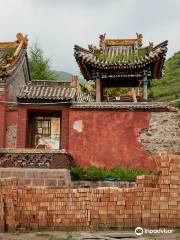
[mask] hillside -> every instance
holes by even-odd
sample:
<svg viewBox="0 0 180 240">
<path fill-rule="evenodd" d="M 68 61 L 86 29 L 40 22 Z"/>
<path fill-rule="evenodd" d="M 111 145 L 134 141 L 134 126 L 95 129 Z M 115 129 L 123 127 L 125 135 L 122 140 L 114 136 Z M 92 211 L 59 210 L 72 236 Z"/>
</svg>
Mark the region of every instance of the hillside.
<svg viewBox="0 0 180 240">
<path fill-rule="evenodd" d="M 56 75 L 57 76 L 56 79 L 57 80 L 65 81 L 70 82 L 72 78 L 72 74 L 71 74 L 67 72 L 54 70 L 54 72 Z M 86 81 L 82 76 L 78 76 L 78 82 L 82 84 L 86 83 Z"/>
<path fill-rule="evenodd" d="M 159 80 L 153 80 L 152 83 L 150 91 L 150 97 L 151 97 L 156 101 L 161 101 L 168 102 L 176 99 L 180 99 L 180 51 L 176 53 L 175 53 L 173 57 L 169 58 L 165 63 L 165 74 L 163 78 Z M 179 102 L 175 104 L 177 105 L 176 106 L 180 107 L 180 102 Z"/>
<path fill-rule="evenodd" d="M 55 78 L 58 80 L 60 80 L 70 82 L 72 77 L 72 74 L 62 71 L 58 71 L 54 70 L 55 73 L 57 77 Z"/>
</svg>

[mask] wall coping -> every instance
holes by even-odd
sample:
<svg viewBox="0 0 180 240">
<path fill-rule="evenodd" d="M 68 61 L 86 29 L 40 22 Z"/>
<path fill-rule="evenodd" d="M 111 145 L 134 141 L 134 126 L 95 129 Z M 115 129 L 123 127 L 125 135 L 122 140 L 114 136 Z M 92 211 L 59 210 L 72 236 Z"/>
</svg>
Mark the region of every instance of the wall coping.
<svg viewBox="0 0 180 240">
<path fill-rule="evenodd" d="M 74 109 L 113 109 L 132 110 L 136 110 L 155 111 L 163 111 L 167 112 L 172 111 L 177 111 L 177 109 L 169 106 L 168 105 L 167 103 L 157 102 L 140 102 L 136 103 L 130 102 L 93 102 L 81 103 L 73 102 L 71 107 L 69 108 Z"/>
</svg>

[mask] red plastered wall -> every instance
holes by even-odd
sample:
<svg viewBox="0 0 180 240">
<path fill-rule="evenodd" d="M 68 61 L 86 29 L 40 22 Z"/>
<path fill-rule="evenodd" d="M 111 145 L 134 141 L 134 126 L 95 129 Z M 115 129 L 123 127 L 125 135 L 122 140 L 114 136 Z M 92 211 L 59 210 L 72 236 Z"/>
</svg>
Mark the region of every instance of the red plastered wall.
<svg viewBox="0 0 180 240">
<path fill-rule="evenodd" d="M 6 147 L 5 146 L 5 129 L 6 113 L 6 105 L 4 103 L 0 103 L 0 148 Z"/>
<path fill-rule="evenodd" d="M 141 130 L 149 127 L 149 122 L 151 114 L 150 112 L 126 112 L 107 110 L 101 111 L 89 110 L 71 110 L 69 116 L 69 150 L 78 164 L 85 167 L 93 165 L 110 168 L 114 166 L 122 165 L 147 169 L 152 169 L 156 168 L 155 162 L 153 158 L 141 145 L 139 141 L 139 134 Z M 79 129 L 75 129 L 78 125 Z"/>
</svg>

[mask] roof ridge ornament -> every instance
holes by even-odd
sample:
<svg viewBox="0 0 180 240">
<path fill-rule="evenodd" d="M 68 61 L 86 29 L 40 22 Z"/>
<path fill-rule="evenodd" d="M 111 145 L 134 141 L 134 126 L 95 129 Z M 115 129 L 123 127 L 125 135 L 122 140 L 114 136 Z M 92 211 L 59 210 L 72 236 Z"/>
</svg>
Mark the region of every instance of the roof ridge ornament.
<svg viewBox="0 0 180 240">
<path fill-rule="evenodd" d="M 153 42 L 149 42 L 149 52 L 152 52 L 154 47 L 154 43 Z"/>
<path fill-rule="evenodd" d="M 10 42 L 0 42 L 0 48 L 5 51 L 1 57 L 2 58 L 0 61 L 1 68 L 0 73 L 1 76 L 6 76 L 10 75 L 13 70 L 12 66 L 16 66 L 15 65 L 23 55 L 24 50 L 26 51 L 28 43 L 28 40 L 27 35 L 23 35 L 22 33 L 17 33 L 16 36 L 16 41 Z"/>
<path fill-rule="evenodd" d="M 137 47 L 142 47 L 143 43 L 142 44 L 143 35 L 141 33 L 137 33 L 136 31 L 137 40 L 136 41 Z"/>
<path fill-rule="evenodd" d="M 28 43 L 28 39 L 27 36 L 29 35 L 25 34 L 24 37 L 22 33 L 17 33 L 16 36 L 18 44 L 19 43 L 23 42 L 24 47 L 27 48 Z"/>
<path fill-rule="evenodd" d="M 92 53 L 94 53 L 98 50 L 96 46 L 92 44 L 90 45 L 88 45 L 89 51 Z"/>
<path fill-rule="evenodd" d="M 106 33 L 102 34 L 99 35 L 100 42 L 99 43 L 100 53 L 103 53 L 105 49 L 105 39 Z"/>
</svg>

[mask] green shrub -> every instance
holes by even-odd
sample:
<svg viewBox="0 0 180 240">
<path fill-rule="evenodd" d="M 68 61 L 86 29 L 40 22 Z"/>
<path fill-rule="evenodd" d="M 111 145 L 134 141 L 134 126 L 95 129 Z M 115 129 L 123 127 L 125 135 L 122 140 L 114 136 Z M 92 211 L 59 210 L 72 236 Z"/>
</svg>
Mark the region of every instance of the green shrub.
<svg viewBox="0 0 180 240">
<path fill-rule="evenodd" d="M 83 179 L 83 178 L 85 174 L 85 169 L 84 169 L 81 167 L 77 165 L 75 166 L 73 166 L 70 171 L 70 172 L 72 179 L 77 180 Z"/>
<path fill-rule="evenodd" d="M 96 167 L 92 166 L 87 168 L 83 168 L 79 166 L 73 166 L 71 169 L 71 176 L 73 180 L 88 180 L 92 181 L 105 180 L 116 180 L 135 181 L 137 176 L 144 175 L 153 175 L 151 174 L 157 175 L 157 173 L 155 172 L 146 171 L 141 169 L 120 167 L 115 167 L 111 169 L 102 168 L 100 167 Z"/>
</svg>

